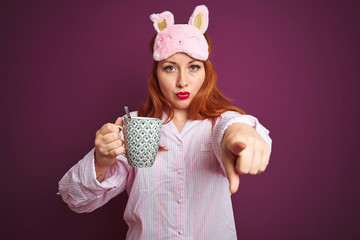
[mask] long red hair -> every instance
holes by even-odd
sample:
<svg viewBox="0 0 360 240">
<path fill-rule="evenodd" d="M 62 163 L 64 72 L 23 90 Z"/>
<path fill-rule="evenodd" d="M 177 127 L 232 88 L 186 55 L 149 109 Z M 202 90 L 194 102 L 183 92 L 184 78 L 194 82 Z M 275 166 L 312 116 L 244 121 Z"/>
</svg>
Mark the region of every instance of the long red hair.
<svg viewBox="0 0 360 240">
<path fill-rule="evenodd" d="M 214 125 L 217 118 L 223 113 L 230 110 L 245 114 L 243 110 L 231 104 L 231 101 L 220 92 L 216 84 L 217 76 L 215 69 L 209 59 L 204 61 L 205 75 L 205 79 L 201 88 L 191 102 L 188 111 L 190 120 L 198 120 L 211 119 Z M 174 112 L 171 104 L 164 96 L 161 92 L 156 73 L 157 71 L 158 62 L 154 60 L 152 71 L 149 78 L 149 95 L 148 97 L 138 110 L 138 116 L 161 118 L 163 111 L 167 111 L 168 118 L 165 122 L 170 122 L 174 115 Z M 208 35 L 204 34 L 209 46 L 209 55 L 210 55 L 212 47 L 211 41 Z M 150 42 L 150 49 L 153 50 L 155 35 Z"/>
</svg>

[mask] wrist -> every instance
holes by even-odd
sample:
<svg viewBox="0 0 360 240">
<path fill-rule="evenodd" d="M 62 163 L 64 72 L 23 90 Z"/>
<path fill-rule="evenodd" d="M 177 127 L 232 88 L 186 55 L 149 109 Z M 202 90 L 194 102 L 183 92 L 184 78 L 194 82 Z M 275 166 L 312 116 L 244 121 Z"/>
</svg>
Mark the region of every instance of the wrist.
<svg viewBox="0 0 360 240">
<path fill-rule="evenodd" d="M 99 166 L 96 160 L 95 160 L 94 164 L 95 168 L 96 179 L 100 182 L 101 182 L 105 179 L 107 172 L 110 167 Z"/>
<path fill-rule="evenodd" d="M 95 169 L 96 179 L 100 182 L 101 182 L 105 179 L 107 172 L 111 166 L 110 164 L 110 166 L 106 164 L 101 164 L 101 160 L 99 163 L 99 157 L 96 156 L 96 152 L 95 154 L 94 165 Z"/>
</svg>

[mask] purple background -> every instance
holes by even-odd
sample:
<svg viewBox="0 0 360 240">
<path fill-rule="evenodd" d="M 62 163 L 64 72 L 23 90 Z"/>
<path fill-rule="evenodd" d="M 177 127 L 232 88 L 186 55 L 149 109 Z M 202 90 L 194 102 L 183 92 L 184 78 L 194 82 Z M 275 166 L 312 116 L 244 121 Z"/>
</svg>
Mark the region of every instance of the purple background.
<svg viewBox="0 0 360 240">
<path fill-rule="evenodd" d="M 359 239 L 360 235 L 356 228 L 360 225 L 359 210 L 360 197 L 359 188 L 359 120 L 360 66 L 359 1 L 291 1 L 287 0 L 261 1 L 106 1 L 45 1 L 2 1 L 0 6 L 1 46 L 1 142 L 1 233 L 10 239 L 123 239 L 128 228 L 122 218 L 127 197 L 126 192 L 91 214 L 77 214 L 70 211 L 60 197 L 56 195 L 58 183 L 64 173 L 92 148 L 96 130 L 104 123 L 113 121 L 124 113 L 123 106 L 128 105 L 133 111 L 147 95 L 147 79 L 153 62 L 148 49 L 149 41 L 155 32 L 148 15 L 168 10 L 174 13 L 176 23 L 187 22 L 196 4 L 205 3 L 210 10 L 210 24 L 207 32 L 215 44 L 211 58 L 217 71 L 219 87 L 235 104 L 256 117 L 270 130 L 273 141 L 273 151 L 267 171 L 260 176 L 242 176 L 239 192 L 232 196 L 239 239 Z"/>
</svg>

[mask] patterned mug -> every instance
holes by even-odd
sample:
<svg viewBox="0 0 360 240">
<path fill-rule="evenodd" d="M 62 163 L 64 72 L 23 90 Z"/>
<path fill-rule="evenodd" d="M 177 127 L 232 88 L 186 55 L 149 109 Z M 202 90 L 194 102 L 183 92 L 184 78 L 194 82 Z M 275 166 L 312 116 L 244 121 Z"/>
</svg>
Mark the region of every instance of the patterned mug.
<svg viewBox="0 0 360 240">
<path fill-rule="evenodd" d="M 150 167 L 153 165 L 158 151 L 160 139 L 161 131 L 161 119 L 157 118 L 139 117 L 130 117 L 132 118 L 124 117 L 124 124 L 123 129 L 125 148 L 125 156 L 130 166 L 139 168 Z"/>
</svg>

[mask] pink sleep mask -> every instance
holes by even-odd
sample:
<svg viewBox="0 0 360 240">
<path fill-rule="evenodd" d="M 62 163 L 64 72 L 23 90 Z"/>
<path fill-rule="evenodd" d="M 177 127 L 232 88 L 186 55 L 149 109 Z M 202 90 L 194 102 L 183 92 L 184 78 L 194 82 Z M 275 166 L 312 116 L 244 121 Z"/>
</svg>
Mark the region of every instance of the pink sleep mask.
<svg viewBox="0 0 360 240">
<path fill-rule="evenodd" d="M 209 54 L 208 49 L 208 44 L 203 34 L 204 34 L 207 29 L 209 21 L 209 15 L 207 7 L 202 5 L 196 7 L 187 24 L 174 24 L 174 17 L 172 13 L 168 11 L 166 11 L 160 14 L 153 14 L 149 17 L 154 23 L 154 28 L 158 33 L 155 39 L 153 57 L 155 61 L 161 61 L 173 55 L 173 54 L 181 52 L 186 54 L 195 59 L 204 61 L 208 59 Z"/>
</svg>

